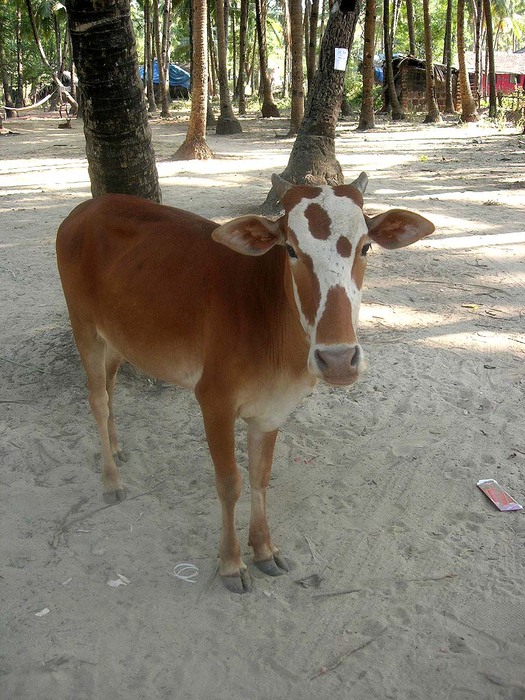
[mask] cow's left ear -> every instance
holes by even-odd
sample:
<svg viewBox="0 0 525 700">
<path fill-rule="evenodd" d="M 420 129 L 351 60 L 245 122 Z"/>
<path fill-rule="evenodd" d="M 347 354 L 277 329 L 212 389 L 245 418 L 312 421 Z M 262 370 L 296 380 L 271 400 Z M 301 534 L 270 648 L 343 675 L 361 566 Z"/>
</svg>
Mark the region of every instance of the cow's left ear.
<svg viewBox="0 0 525 700">
<path fill-rule="evenodd" d="M 283 245 L 285 241 L 284 233 L 281 227 L 281 219 L 272 221 L 261 216 L 247 215 L 233 220 L 215 229 L 212 233 L 212 239 L 244 255 L 258 256 L 265 253 L 277 244 Z"/>
<path fill-rule="evenodd" d="M 401 209 L 392 209 L 384 213 L 371 218 L 365 216 L 369 237 L 381 246 L 388 249 L 394 249 L 404 247 L 409 245 L 424 237 L 428 236 L 435 230 L 435 226 L 427 219 L 416 213 Z"/>
</svg>

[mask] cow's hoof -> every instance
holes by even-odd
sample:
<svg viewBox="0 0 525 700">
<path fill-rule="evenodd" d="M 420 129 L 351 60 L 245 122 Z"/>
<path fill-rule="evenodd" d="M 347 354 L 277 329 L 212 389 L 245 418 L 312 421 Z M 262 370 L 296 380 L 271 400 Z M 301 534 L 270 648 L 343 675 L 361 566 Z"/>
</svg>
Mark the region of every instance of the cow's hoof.
<svg viewBox="0 0 525 700">
<path fill-rule="evenodd" d="M 290 571 L 290 566 L 287 560 L 279 554 L 274 554 L 271 559 L 259 561 L 254 561 L 254 563 L 260 571 L 269 576 L 279 576 Z"/>
<path fill-rule="evenodd" d="M 241 594 L 251 592 L 252 588 L 251 580 L 247 570 L 243 570 L 237 575 L 229 575 L 221 576 L 221 579 L 224 586 L 230 591 L 237 594 Z"/>
<path fill-rule="evenodd" d="M 126 489 L 123 487 L 104 491 L 103 496 L 104 503 L 112 505 L 124 501 L 126 498 Z"/>
<path fill-rule="evenodd" d="M 115 455 L 121 463 L 122 462 L 126 462 L 128 461 L 128 457 L 127 453 L 124 450 L 120 449 L 115 453 Z"/>
</svg>

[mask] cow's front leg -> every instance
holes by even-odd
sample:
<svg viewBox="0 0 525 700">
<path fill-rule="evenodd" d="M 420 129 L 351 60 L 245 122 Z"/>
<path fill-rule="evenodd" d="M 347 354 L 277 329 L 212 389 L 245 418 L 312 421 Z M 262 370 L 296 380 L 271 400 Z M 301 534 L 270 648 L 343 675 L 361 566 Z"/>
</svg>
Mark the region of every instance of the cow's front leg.
<svg viewBox="0 0 525 700">
<path fill-rule="evenodd" d="M 266 504 L 267 488 L 270 481 L 274 450 L 278 429 L 271 432 L 262 432 L 249 425 L 248 435 L 249 476 L 251 489 L 251 513 L 249 533 L 249 543 L 254 549 L 254 562 L 258 568 L 266 574 L 273 576 L 277 576 L 289 571 L 289 564 L 272 543 L 267 522 Z"/>
<path fill-rule="evenodd" d="M 240 552 L 240 545 L 236 530 L 235 507 L 241 492 L 242 480 L 235 458 L 234 413 L 226 408 L 224 400 L 219 407 L 217 400 L 207 399 L 203 392 L 196 393 L 202 409 L 207 440 L 215 471 L 217 491 L 221 506 L 222 530 L 219 551 L 219 570 L 223 584 L 232 592 L 243 593 L 251 590 L 251 582 L 247 567 L 242 560 Z"/>
</svg>

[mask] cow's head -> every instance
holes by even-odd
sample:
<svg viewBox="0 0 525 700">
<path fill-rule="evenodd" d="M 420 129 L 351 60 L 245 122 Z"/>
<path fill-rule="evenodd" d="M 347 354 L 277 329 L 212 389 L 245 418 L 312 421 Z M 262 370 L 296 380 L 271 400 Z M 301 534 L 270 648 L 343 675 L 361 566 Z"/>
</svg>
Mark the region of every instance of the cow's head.
<svg viewBox="0 0 525 700">
<path fill-rule="evenodd" d="M 274 174 L 272 181 L 284 207 L 285 215 L 276 221 L 257 216 L 240 217 L 214 230 L 212 238 L 246 255 L 261 255 L 277 244 L 285 247 L 292 280 L 293 294 L 303 327 L 310 340 L 308 367 L 311 373 L 333 385 L 351 385 L 365 368 L 364 354 L 357 338 L 357 327 L 367 254 L 372 242 L 391 249 L 407 246 L 434 231 L 434 224 L 417 214 L 406 210 L 395 209 L 371 218 L 362 213 L 363 195 L 369 180 L 364 172 L 351 184 L 332 187 L 299 185 L 293 186 Z"/>
</svg>

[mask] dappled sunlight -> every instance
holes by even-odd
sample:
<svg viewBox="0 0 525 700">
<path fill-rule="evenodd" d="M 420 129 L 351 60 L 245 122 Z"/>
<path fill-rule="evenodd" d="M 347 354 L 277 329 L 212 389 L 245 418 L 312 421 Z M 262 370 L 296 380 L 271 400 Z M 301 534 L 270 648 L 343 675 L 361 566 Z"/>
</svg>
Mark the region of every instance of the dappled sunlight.
<svg viewBox="0 0 525 700">
<path fill-rule="evenodd" d="M 424 246 L 429 248 L 440 249 L 463 249 L 479 247 L 490 247 L 506 245 L 510 245 L 525 244 L 525 230 L 515 232 L 490 234 L 486 233 L 481 235 L 473 234 L 465 236 L 465 235 L 429 238 L 424 241 Z M 517 251 L 511 251 L 512 255 Z M 522 253 L 525 255 L 525 248 Z"/>
<path fill-rule="evenodd" d="M 508 353 L 515 354 L 516 352 L 525 354 L 525 333 L 516 333 L 508 334 L 504 332 L 476 331 L 469 332 L 465 331 L 446 334 L 441 334 L 432 335 L 422 339 L 418 339 L 414 342 L 430 347 L 465 350 L 471 352 L 496 354 L 494 353 Z M 522 370 L 525 377 L 525 365 Z"/>
<path fill-rule="evenodd" d="M 496 309 L 483 309 L 475 304 L 462 305 L 472 307 L 469 314 L 465 308 L 453 314 L 447 312 L 446 316 L 437 312 L 431 312 L 399 305 L 390 306 L 364 303 L 360 315 L 360 325 L 365 344 L 373 345 L 382 342 L 397 342 L 403 340 L 430 347 L 462 350 L 478 353 L 500 353 L 525 354 L 525 330 L 521 332 L 501 330 L 484 330 L 482 321 L 486 312 L 495 314 L 500 319 L 520 318 L 520 309 L 500 306 Z"/>
<path fill-rule="evenodd" d="M 425 313 L 419 309 L 398 305 L 382 305 L 363 302 L 360 313 L 360 323 L 365 327 L 369 324 L 372 326 L 379 322 L 385 324 L 392 329 L 404 329 L 417 327 L 422 328 L 435 326 L 443 321 L 441 314 L 426 311 Z M 455 318 L 447 317 L 447 323 L 453 322 L 462 320 L 460 315 Z"/>
<path fill-rule="evenodd" d="M 33 186 L 45 191 L 53 191 L 69 189 L 77 185 L 85 185 L 90 186 L 86 159 L 70 158 L 72 159 L 21 159 L 17 161 L 0 161 L 0 196 L 17 194 L 27 188 Z"/>
</svg>

